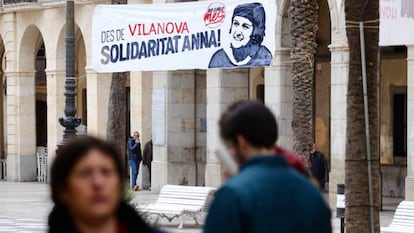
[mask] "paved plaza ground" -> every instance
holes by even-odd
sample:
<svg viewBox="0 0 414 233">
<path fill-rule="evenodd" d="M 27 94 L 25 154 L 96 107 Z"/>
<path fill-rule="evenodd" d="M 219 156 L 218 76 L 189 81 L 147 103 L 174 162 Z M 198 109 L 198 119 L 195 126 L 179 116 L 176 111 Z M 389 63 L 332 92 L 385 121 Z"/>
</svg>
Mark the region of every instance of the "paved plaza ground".
<svg viewBox="0 0 414 233">
<path fill-rule="evenodd" d="M 49 195 L 49 187 L 47 184 L 35 183 L 24 183 L 0 182 L 0 233 L 8 232 L 10 233 L 15 232 L 24 233 L 22 232 L 32 233 L 45 232 L 47 228 L 46 225 L 47 217 L 52 205 Z M 381 226 L 387 226 L 391 221 L 396 207 L 401 200 L 396 198 L 384 198 L 383 209 L 381 213 Z M 200 233 L 202 228 L 192 225 L 192 221 L 182 229 L 177 229 L 178 222 L 169 223 L 162 220 L 161 225 L 167 232 L 178 233 Z M 146 191 L 135 192 L 134 203 L 144 204 L 156 202 L 157 194 Z M 339 220 L 333 217 L 332 221 L 335 233 L 340 232 Z"/>
</svg>

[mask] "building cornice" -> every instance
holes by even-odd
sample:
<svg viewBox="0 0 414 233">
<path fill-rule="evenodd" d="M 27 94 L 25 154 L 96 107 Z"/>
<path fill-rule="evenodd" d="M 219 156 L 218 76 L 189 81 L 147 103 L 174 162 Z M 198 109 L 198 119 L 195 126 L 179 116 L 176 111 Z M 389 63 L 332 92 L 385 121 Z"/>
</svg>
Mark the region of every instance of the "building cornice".
<svg viewBox="0 0 414 233">
<path fill-rule="evenodd" d="M 6 4 L 2 3 L 2 6 L 0 10 L 1 13 L 4 13 L 19 12 L 37 10 L 65 7 L 66 3 L 66 0 L 38 0 L 35 2 L 26 2 L 10 4 Z M 75 0 L 75 4 L 77 5 L 98 4 L 109 4 L 111 0 Z"/>
</svg>

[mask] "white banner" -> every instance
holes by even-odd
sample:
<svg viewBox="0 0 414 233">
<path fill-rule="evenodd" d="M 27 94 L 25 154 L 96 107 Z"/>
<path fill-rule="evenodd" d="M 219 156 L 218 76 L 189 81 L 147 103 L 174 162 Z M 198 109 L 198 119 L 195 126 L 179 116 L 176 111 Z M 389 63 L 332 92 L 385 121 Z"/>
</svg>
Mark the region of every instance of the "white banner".
<svg viewBox="0 0 414 233">
<path fill-rule="evenodd" d="M 414 45 L 414 1 L 410 0 L 380 0 L 380 40 L 379 42 L 380 46 L 389 46 L 410 45 Z"/>
<path fill-rule="evenodd" d="M 158 4 L 122 5 L 99 5 L 95 8 L 93 18 L 92 54 L 93 66 L 96 72 L 115 72 L 147 70 L 146 71 L 188 69 L 225 68 L 261 66 L 268 66 L 271 62 L 275 48 L 275 27 L 276 7 L 275 0 L 239 1 L 229 1 L 174 3 Z"/>
</svg>

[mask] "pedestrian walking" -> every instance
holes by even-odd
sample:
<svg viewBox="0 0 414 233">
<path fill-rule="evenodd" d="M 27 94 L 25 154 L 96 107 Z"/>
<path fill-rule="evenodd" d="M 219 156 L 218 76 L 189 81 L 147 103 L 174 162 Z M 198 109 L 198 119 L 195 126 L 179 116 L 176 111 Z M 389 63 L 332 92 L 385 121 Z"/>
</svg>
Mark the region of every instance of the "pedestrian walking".
<svg viewBox="0 0 414 233">
<path fill-rule="evenodd" d="M 146 143 L 144 147 L 143 156 L 143 165 L 147 166 L 149 171 L 149 175 L 150 189 L 151 187 L 151 165 L 153 158 L 153 146 L 152 139 Z"/>
<path fill-rule="evenodd" d="M 139 187 L 136 182 L 138 175 L 139 171 L 139 167 L 142 160 L 142 155 L 141 148 L 140 135 L 138 131 L 133 132 L 133 136 L 129 138 L 127 145 L 127 153 L 128 161 L 131 171 L 131 187 L 134 191 L 138 191 Z"/>
<path fill-rule="evenodd" d="M 124 193 L 123 180 L 123 168 L 120 154 L 114 145 L 92 137 L 85 136 L 76 139 L 59 148 L 51 169 L 51 189 L 54 206 L 49 216 L 49 233 L 72 233 L 89 232 L 112 233 L 131 233 L 140 232 L 144 233 L 159 232 L 158 230 L 150 227 L 144 221 L 132 207 L 123 200 Z"/>
<path fill-rule="evenodd" d="M 309 160 L 313 177 L 319 182 L 320 190 L 323 191 L 325 187 L 325 183 L 329 182 L 329 171 L 325 157 L 322 153 L 316 150 L 316 146 L 313 142 L 310 146 L 310 153 Z"/>
<path fill-rule="evenodd" d="M 330 210 L 317 188 L 309 182 L 307 178 L 290 167 L 283 156 L 275 156 L 275 144 L 278 136 L 276 119 L 269 109 L 259 102 L 244 101 L 233 104 L 221 117 L 219 123 L 220 135 L 230 154 L 240 166 L 239 173 L 227 180 L 225 184 L 217 191 L 208 214 L 204 228 L 204 233 L 239 233 L 243 232 L 250 233 L 331 233 L 331 217 Z"/>
</svg>

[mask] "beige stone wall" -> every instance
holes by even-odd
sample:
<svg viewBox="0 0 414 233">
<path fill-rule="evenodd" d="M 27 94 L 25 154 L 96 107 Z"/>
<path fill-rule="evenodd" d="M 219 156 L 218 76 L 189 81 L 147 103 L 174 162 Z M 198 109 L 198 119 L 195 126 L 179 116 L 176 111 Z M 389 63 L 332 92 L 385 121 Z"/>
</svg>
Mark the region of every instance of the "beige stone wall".
<svg viewBox="0 0 414 233">
<path fill-rule="evenodd" d="M 407 87 L 407 63 L 405 58 L 399 58 L 393 59 L 390 58 L 386 59 L 381 59 L 381 80 L 380 97 L 381 95 L 380 104 L 380 156 L 382 164 L 390 164 L 394 163 L 393 151 L 392 128 L 392 103 L 391 92 L 393 87 Z"/>
<path fill-rule="evenodd" d="M 221 143 L 219 136 L 219 132 L 218 121 L 223 111 L 233 102 L 241 100 L 245 100 L 249 98 L 248 92 L 249 80 L 249 73 L 248 69 L 242 69 L 224 70 L 212 69 L 207 71 L 207 80 L 206 82 L 207 88 L 207 150 L 205 180 L 206 186 L 219 187 L 222 181 L 221 172 L 221 166 L 216 156 L 215 152 Z"/>
<path fill-rule="evenodd" d="M 182 71 L 153 72 L 153 91 L 160 91 L 165 93 L 165 106 L 161 106 L 164 110 L 164 117 L 161 121 L 165 124 L 165 129 L 153 130 L 154 137 L 163 135 L 165 139 L 164 143 L 156 143 L 154 140 L 154 160 L 152 164 L 153 171 L 152 182 L 153 190 L 158 191 L 163 185 L 167 184 L 196 185 L 196 160 L 197 152 L 195 147 L 197 139 L 196 128 L 197 124 L 196 113 L 196 98 L 195 81 L 197 74 L 194 70 L 184 70 Z M 152 117 L 153 121 L 158 120 L 163 117 L 154 113 Z M 159 105 L 161 103 L 154 103 Z"/>
<path fill-rule="evenodd" d="M 265 103 L 271 110 L 277 119 L 278 127 L 278 139 L 277 144 L 289 150 L 292 150 L 293 142 L 293 133 L 291 128 L 293 115 L 293 98 L 292 77 L 291 73 L 292 67 L 289 61 L 290 57 L 290 49 L 286 48 L 278 48 L 273 62 L 272 66 L 265 68 Z"/>
<path fill-rule="evenodd" d="M 87 122 L 88 126 L 87 130 L 89 135 L 97 136 L 106 139 L 106 129 L 108 113 L 108 108 L 109 96 L 111 80 L 111 74 L 99 74 L 95 72 L 91 69 L 86 69 L 87 89 Z"/>
<path fill-rule="evenodd" d="M 206 89 L 207 82 L 206 71 L 196 70 L 196 89 L 197 87 L 196 94 L 196 143 L 197 165 L 197 185 L 205 185 L 205 169 L 207 160 L 206 156 L 207 152 L 207 87 Z"/>
</svg>

